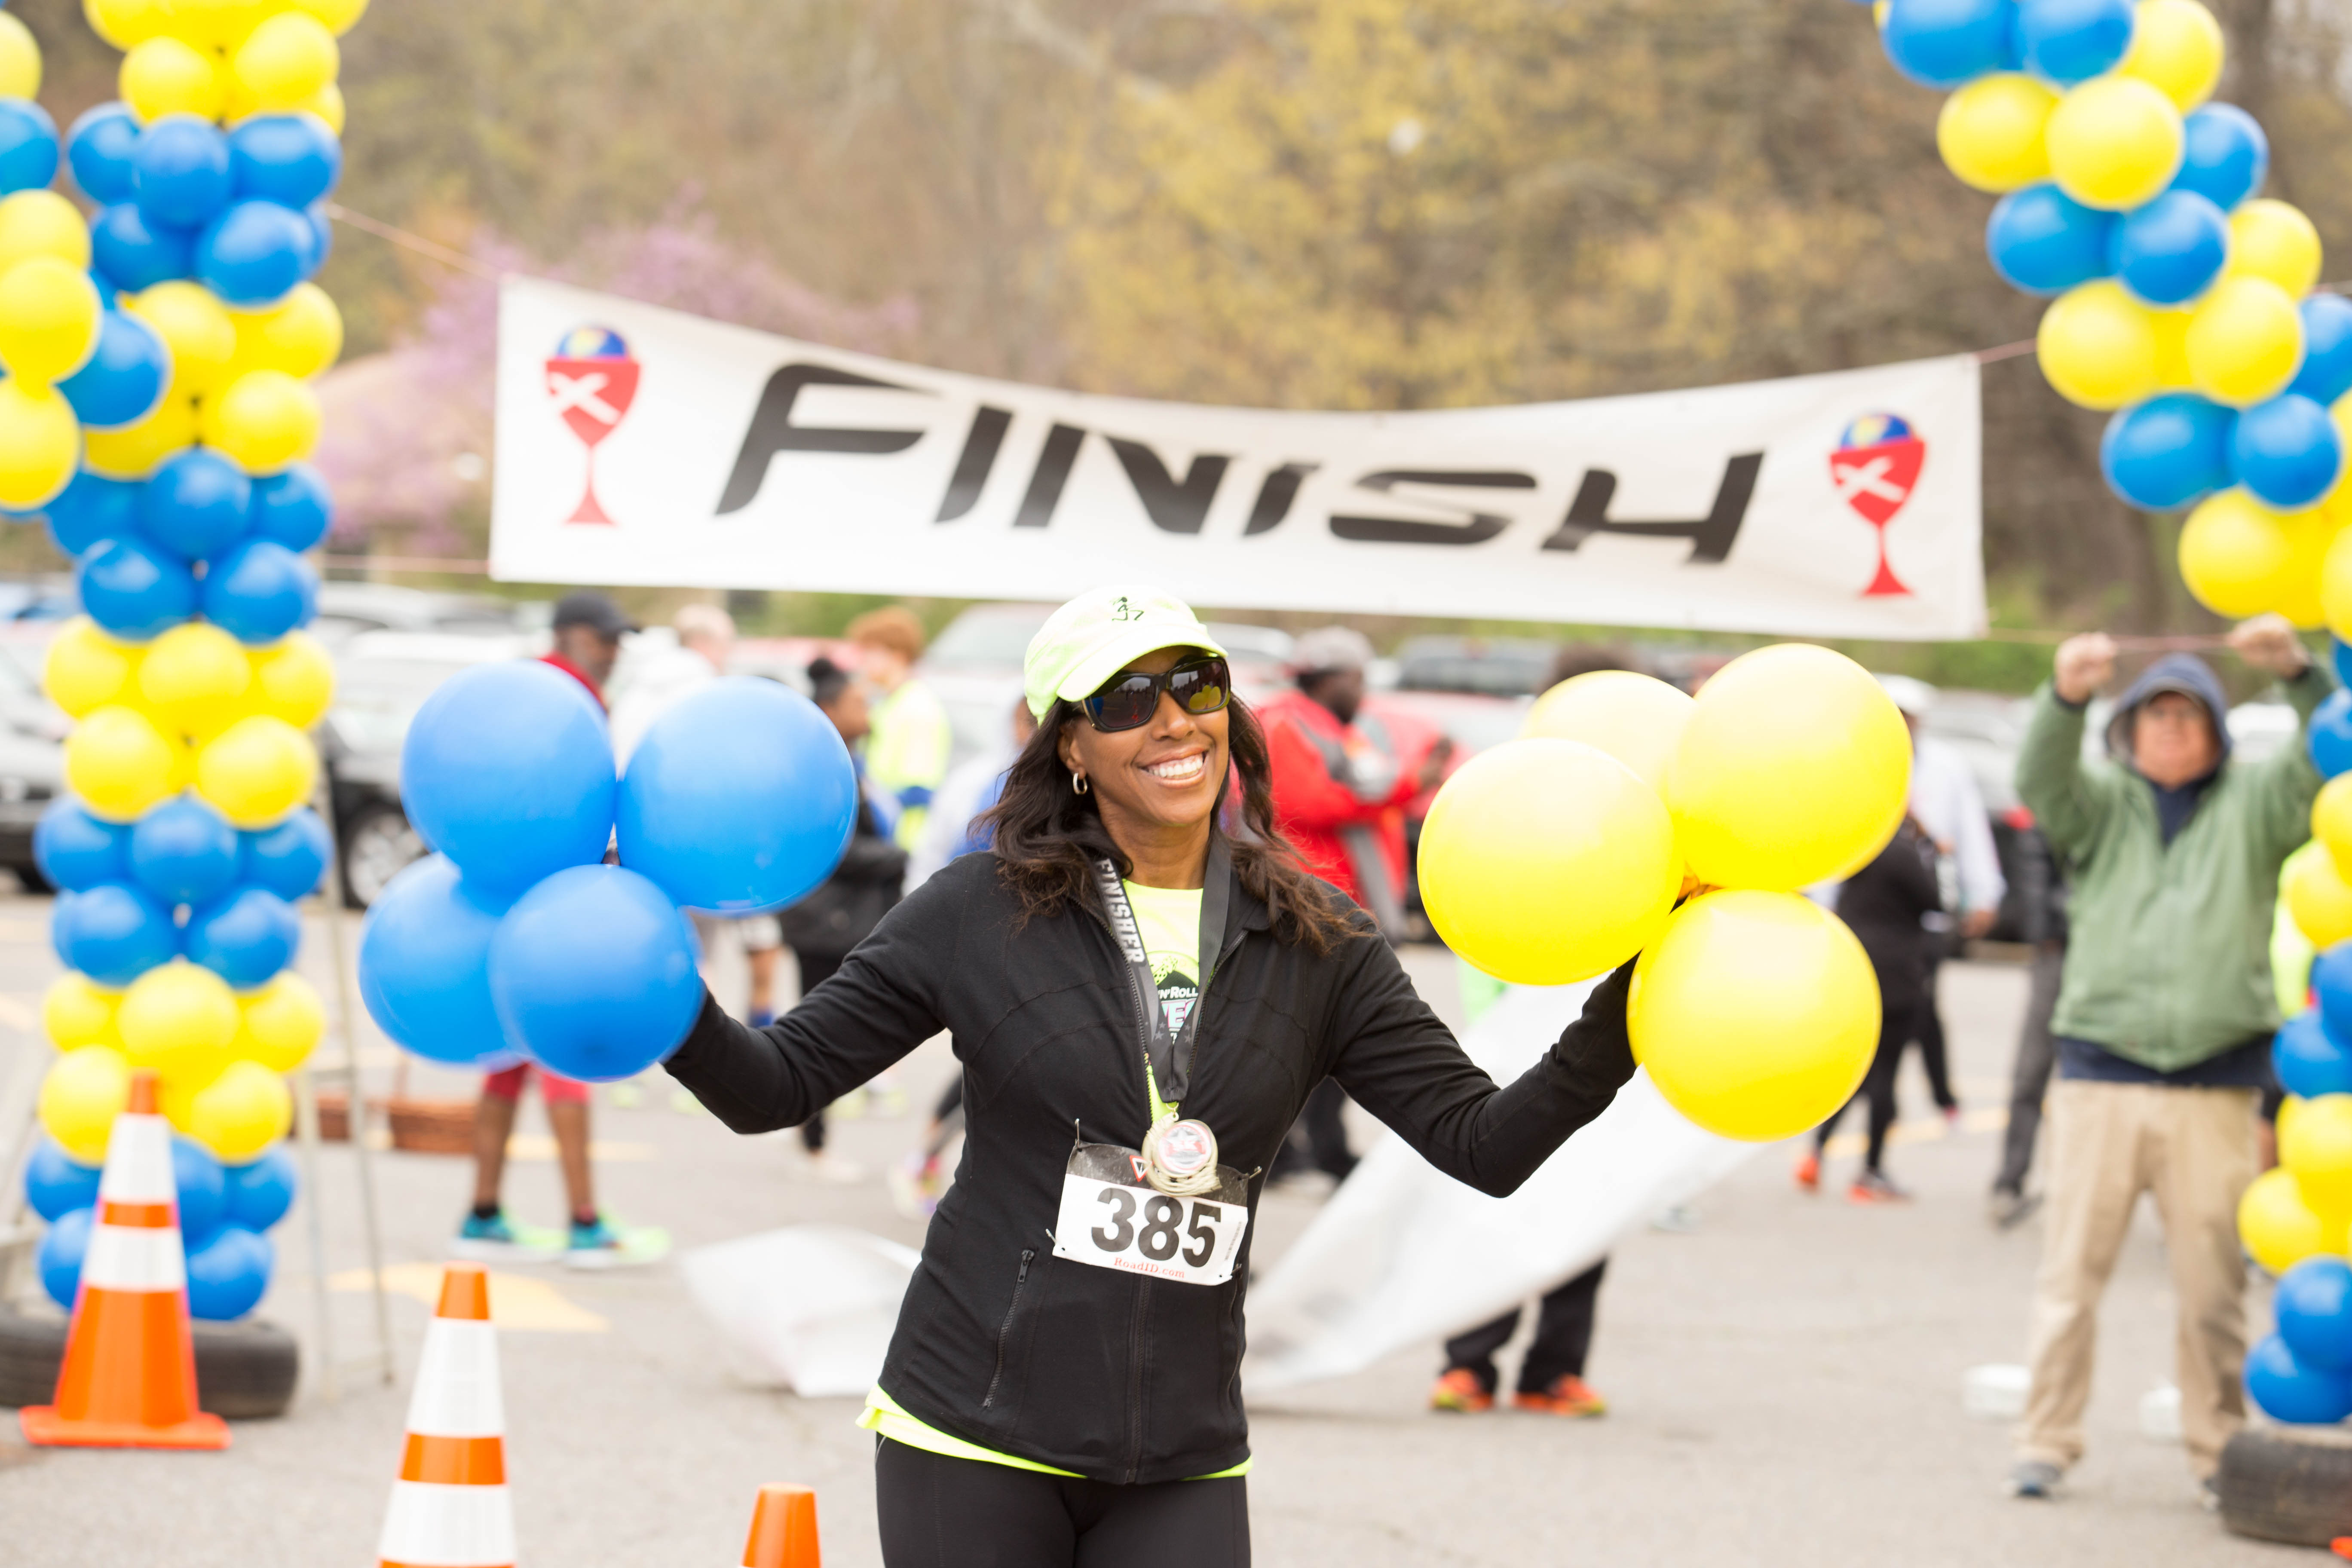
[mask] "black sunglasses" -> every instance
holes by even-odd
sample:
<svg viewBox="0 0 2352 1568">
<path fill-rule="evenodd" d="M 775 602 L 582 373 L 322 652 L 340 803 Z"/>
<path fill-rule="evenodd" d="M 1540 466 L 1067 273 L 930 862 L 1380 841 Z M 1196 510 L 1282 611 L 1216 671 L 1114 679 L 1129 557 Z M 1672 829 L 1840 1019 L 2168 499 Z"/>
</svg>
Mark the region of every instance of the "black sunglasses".
<svg viewBox="0 0 2352 1568">
<path fill-rule="evenodd" d="M 1123 671 L 1079 704 L 1097 731 L 1113 733 L 1142 726 L 1151 720 L 1164 689 L 1188 715 L 1199 717 L 1225 709 L 1231 695 L 1230 671 L 1226 659 L 1221 655 L 1203 655 L 1182 661 L 1159 675 Z"/>
</svg>

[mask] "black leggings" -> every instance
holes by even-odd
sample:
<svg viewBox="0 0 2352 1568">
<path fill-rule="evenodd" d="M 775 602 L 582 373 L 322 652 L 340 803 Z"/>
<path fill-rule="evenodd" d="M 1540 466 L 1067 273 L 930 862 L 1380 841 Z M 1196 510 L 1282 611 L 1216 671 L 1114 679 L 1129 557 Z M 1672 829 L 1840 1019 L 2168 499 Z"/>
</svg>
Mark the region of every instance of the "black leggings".
<svg viewBox="0 0 2352 1568">
<path fill-rule="evenodd" d="M 884 1568 L 1248 1568 L 1250 1554 L 1245 1482 L 1242 1478 L 1122 1485 L 1045 1474 L 983 1461 L 947 1457 L 881 1438 L 876 1456 L 877 1504 Z"/>
<path fill-rule="evenodd" d="M 794 949 L 800 979 L 800 993 L 803 997 L 835 973 L 843 963 L 846 954 L 824 954 L 807 953 Z M 821 1154 L 828 1141 L 824 1108 L 821 1107 L 800 1126 L 800 1136 L 805 1151 L 812 1155 Z"/>
<path fill-rule="evenodd" d="M 1880 1172 L 1885 1140 L 1896 1119 L 1895 1078 L 1906 1045 L 1914 1033 L 1916 1012 L 1911 1004 L 1884 1006 L 1881 1035 L 1864 1081 L 1853 1097 L 1817 1129 L 1814 1137 L 1816 1151 L 1823 1149 L 1839 1121 L 1855 1100 L 1865 1100 L 1868 1108 L 1868 1136 L 1864 1169 L 1871 1173 Z"/>
<path fill-rule="evenodd" d="M 1542 1297 L 1535 1339 L 1525 1354 L 1517 1385 L 1520 1393 L 1545 1393 L 1564 1374 L 1583 1375 L 1594 1325 L 1596 1299 L 1608 1259 L 1606 1258 Z M 1493 1359 L 1517 1331 L 1521 1310 L 1516 1307 L 1494 1321 L 1445 1342 L 1447 1369 L 1468 1368 L 1490 1394 L 1496 1391 L 1499 1379 Z"/>
</svg>

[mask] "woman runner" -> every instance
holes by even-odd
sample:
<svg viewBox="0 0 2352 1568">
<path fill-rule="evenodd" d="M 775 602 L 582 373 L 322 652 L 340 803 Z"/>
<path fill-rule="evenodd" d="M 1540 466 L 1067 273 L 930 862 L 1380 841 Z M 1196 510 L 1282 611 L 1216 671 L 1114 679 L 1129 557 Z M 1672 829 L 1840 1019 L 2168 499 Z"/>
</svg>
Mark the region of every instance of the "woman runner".
<svg viewBox="0 0 2352 1568">
<path fill-rule="evenodd" d="M 1633 1074 L 1623 1014 L 1631 965 L 1607 977 L 1546 1058 L 1504 1089 L 1472 1064 L 1420 997 L 1365 913 L 1300 868 L 1274 826 L 1264 732 L 1231 690 L 1223 651 L 1187 606 L 1163 594 L 1100 590 L 1063 605 L 1028 647 L 1024 684 L 1038 723 L 990 818 L 994 851 L 959 858 L 915 890 L 788 1016 L 755 1031 L 709 1002 L 667 1069 L 733 1130 L 748 1134 L 794 1125 L 946 1029 L 966 1078 L 967 1142 L 956 1180 L 936 1212 L 862 1425 L 877 1432 L 877 1515 L 887 1568 L 1031 1568 L 1043 1564 L 1243 1568 L 1249 1561 L 1246 1423 L 1238 1391 L 1250 1226 L 1265 1168 L 1313 1088 L 1328 1074 L 1439 1168 L 1490 1194 L 1511 1193 Z"/>
</svg>

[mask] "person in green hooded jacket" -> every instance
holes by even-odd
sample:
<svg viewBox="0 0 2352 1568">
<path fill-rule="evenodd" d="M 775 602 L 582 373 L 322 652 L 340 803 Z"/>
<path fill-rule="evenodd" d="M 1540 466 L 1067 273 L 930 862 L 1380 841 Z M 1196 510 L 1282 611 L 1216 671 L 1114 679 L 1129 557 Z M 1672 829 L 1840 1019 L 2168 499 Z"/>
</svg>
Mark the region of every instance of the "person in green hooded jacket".
<svg viewBox="0 0 2352 1568">
<path fill-rule="evenodd" d="M 2069 947 L 2053 1025 L 2060 1068 L 2051 1103 L 2052 1151 L 2045 1233 L 2031 1328 L 2032 1385 L 2010 1488 L 2019 1497 L 2047 1497 L 2083 1451 L 2097 1306 L 2142 1190 L 2152 1193 L 2163 1225 L 2179 1321 L 2177 1376 L 2187 1458 L 2209 1500 L 2222 1444 L 2243 1420 L 2244 1261 L 2234 1229 L 2237 1200 L 2256 1172 L 2257 1097 L 2269 1080 L 2268 1043 L 2280 1020 L 2268 968 L 2271 916 L 2281 863 L 2308 835 L 2309 809 L 2321 782 L 2301 742 L 2255 763 L 2233 759 L 2221 684 L 2202 659 L 2173 653 L 2151 664 L 2123 693 L 2104 737 L 2111 763 L 2084 760 L 2086 706 L 2115 672 L 2117 644 L 2097 633 L 2073 637 L 2057 649 L 2053 680 L 2040 690 L 2016 772 L 2019 794 L 2074 878 Z M 2280 616 L 2263 616 L 2239 625 L 2227 640 L 2241 659 L 2274 676 L 2305 720 L 2333 688 Z"/>
</svg>

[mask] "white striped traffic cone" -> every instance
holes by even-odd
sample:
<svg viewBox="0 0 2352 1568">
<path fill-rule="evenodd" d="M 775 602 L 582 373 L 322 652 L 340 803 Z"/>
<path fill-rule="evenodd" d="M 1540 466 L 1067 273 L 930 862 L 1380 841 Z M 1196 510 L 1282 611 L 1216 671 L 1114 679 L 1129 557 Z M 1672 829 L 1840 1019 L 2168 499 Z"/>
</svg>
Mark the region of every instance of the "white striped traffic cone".
<svg viewBox="0 0 2352 1568">
<path fill-rule="evenodd" d="M 168 1124 L 156 1110 L 156 1075 L 143 1070 L 133 1075 L 128 1105 L 112 1123 L 101 1180 L 97 1219 L 86 1254 L 54 1404 L 23 1408 L 19 1421 L 28 1442 L 42 1446 L 223 1449 L 231 1438 L 220 1416 L 199 1411 L 175 1180 Z"/>
<path fill-rule="evenodd" d="M 427 1330 L 410 1410 L 403 1462 L 392 1493 L 380 1544 L 380 1568 L 511 1568 L 517 1555 L 503 1451 L 503 1409 L 494 1328 L 489 1320 L 487 1275 L 478 1264 L 448 1265 L 436 1312 Z"/>
</svg>

